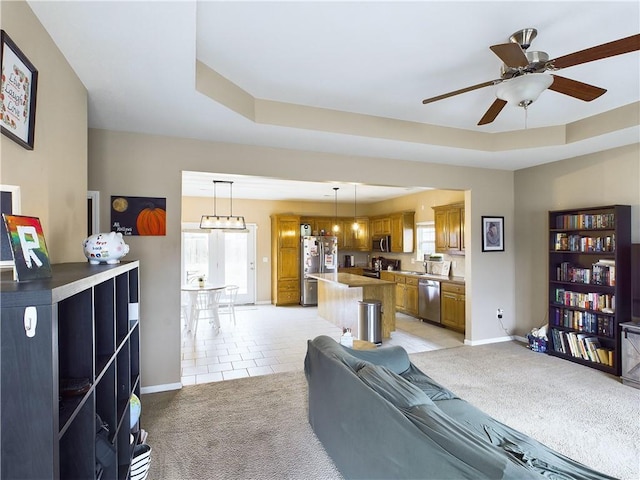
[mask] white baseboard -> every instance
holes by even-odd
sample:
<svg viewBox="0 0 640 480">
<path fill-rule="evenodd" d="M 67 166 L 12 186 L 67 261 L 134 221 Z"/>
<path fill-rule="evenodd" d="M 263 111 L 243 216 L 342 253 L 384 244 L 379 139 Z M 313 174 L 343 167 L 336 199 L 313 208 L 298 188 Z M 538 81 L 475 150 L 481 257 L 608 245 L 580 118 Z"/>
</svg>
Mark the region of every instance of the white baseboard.
<svg viewBox="0 0 640 480">
<path fill-rule="evenodd" d="M 181 382 L 176 383 L 168 384 L 149 386 L 145 387 L 141 387 L 141 394 L 145 394 L 162 392 L 181 389 L 183 386 Z"/>
<path fill-rule="evenodd" d="M 528 343 L 528 340 L 524 337 L 512 335 L 513 336 L 508 336 L 492 338 L 476 341 L 470 341 L 466 339 L 464 341 L 464 345 L 474 346 L 511 341 L 518 341 L 524 343 Z"/>
</svg>

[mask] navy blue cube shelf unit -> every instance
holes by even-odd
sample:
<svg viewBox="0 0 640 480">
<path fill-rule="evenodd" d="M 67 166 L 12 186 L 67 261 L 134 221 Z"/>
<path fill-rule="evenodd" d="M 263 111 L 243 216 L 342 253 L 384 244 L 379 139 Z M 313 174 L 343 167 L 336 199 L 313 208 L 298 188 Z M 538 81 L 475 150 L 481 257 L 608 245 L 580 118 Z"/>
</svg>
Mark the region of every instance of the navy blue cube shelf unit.
<svg viewBox="0 0 640 480">
<path fill-rule="evenodd" d="M 138 434 L 133 433 L 130 424 L 129 400 L 132 393 L 140 394 L 139 261 L 110 265 L 91 265 L 87 263 L 72 263 L 52 265 L 52 278 L 28 282 L 13 282 L 11 272 L 2 272 L 1 294 L 1 384 L 0 397 L 2 429 L 0 467 L 0 478 L 45 479 L 127 479 Z M 96 472 L 96 414 L 109 426 L 109 440 L 115 449 L 108 454 L 108 466 Z"/>
<path fill-rule="evenodd" d="M 548 293 L 549 338 L 550 344 L 547 353 L 619 376 L 621 371 L 620 338 L 619 324 L 630 320 L 631 310 L 631 207 L 626 204 L 549 212 L 549 272 Z"/>
</svg>

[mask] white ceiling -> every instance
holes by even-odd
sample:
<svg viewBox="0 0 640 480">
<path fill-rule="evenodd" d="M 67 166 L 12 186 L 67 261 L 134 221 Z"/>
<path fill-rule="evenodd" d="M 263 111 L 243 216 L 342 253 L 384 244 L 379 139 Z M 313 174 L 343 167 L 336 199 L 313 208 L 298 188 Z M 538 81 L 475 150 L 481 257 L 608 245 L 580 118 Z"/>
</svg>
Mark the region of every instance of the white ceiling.
<svg viewBox="0 0 640 480">
<path fill-rule="evenodd" d="M 508 105 L 492 124 L 478 128 L 476 124 L 495 98 L 495 87 L 487 87 L 423 106 L 422 99 L 500 77 L 500 61 L 489 49 L 490 45 L 507 42 L 511 33 L 526 27 L 535 27 L 539 33 L 529 50 L 544 50 L 553 58 L 640 32 L 640 1 L 493 1 L 413 1 L 316 2 L 174 1 L 27 1 L 87 88 L 89 101 L 89 127 L 165 135 L 197 139 L 459 165 L 513 170 L 640 141 L 640 129 L 635 127 L 564 145 L 492 152 L 255 123 L 195 90 L 196 58 L 255 98 L 480 132 L 499 133 L 525 128 L 525 111 Z M 561 70 L 560 75 L 608 89 L 605 95 L 588 103 L 547 90 L 527 111 L 526 128 L 563 125 L 640 101 L 640 54 L 635 52 Z M 211 190 L 211 177 L 193 180 L 183 187 L 186 195 L 200 195 L 203 188 Z"/>
</svg>

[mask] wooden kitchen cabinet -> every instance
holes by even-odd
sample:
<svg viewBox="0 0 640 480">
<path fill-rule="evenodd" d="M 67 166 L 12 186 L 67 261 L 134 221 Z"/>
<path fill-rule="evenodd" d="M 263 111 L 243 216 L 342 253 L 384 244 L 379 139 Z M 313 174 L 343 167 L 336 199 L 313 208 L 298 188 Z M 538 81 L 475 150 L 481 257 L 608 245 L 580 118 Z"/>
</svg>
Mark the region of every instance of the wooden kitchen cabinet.
<svg viewBox="0 0 640 480">
<path fill-rule="evenodd" d="M 391 252 L 396 253 L 412 253 L 414 250 L 414 238 L 415 212 L 403 212 L 399 213 L 396 213 L 390 216 L 391 232 Z"/>
<path fill-rule="evenodd" d="M 441 321 L 442 325 L 453 330 L 463 333 L 465 332 L 465 306 L 466 298 L 464 285 L 445 282 L 441 282 L 441 289 L 440 293 L 441 299 Z"/>
<path fill-rule="evenodd" d="M 334 235 L 333 228 L 335 221 L 334 217 L 316 217 L 300 216 L 300 224 L 309 224 L 313 235 L 319 236 L 324 229 L 324 235 Z M 338 225 L 340 225 L 339 220 L 338 218 Z"/>
<path fill-rule="evenodd" d="M 318 235 L 322 235 L 322 231 L 324 231 L 324 235 L 330 236 L 335 234 L 333 228 L 336 222 L 334 218 L 327 218 L 317 217 L 315 220 L 315 227 L 314 231 L 318 231 Z"/>
<path fill-rule="evenodd" d="M 414 316 L 418 316 L 418 279 L 413 276 L 398 274 L 394 274 L 393 279 L 396 283 L 396 309 L 404 313 Z"/>
<path fill-rule="evenodd" d="M 272 257 L 272 304 L 277 305 L 285 305 L 298 304 L 300 300 L 300 217 L 295 215 L 275 215 L 271 217 L 272 223 L 271 239 Z"/>
<path fill-rule="evenodd" d="M 391 221 L 390 217 L 386 216 L 387 217 L 375 217 L 370 219 L 371 233 L 372 236 L 383 235 L 391 235 Z"/>
<path fill-rule="evenodd" d="M 364 217 L 357 217 L 356 221 L 358 225 L 358 230 L 354 232 L 353 228 L 354 218 L 343 218 L 341 221 L 341 236 L 339 236 L 339 250 L 341 249 L 357 251 L 371 251 L 369 228 L 369 219 Z"/>
<path fill-rule="evenodd" d="M 435 242 L 436 252 L 454 255 L 464 255 L 465 248 L 464 239 L 464 203 L 457 203 L 448 205 L 433 207 L 434 213 L 436 236 Z"/>
<path fill-rule="evenodd" d="M 410 277 L 406 277 L 405 300 L 405 312 L 413 316 L 418 317 L 418 278 Z"/>
<path fill-rule="evenodd" d="M 382 280 L 394 282 L 395 280 L 395 275 L 393 272 L 389 271 L 381 271 L 380 274 L 380 279 Z"/>
</svg>

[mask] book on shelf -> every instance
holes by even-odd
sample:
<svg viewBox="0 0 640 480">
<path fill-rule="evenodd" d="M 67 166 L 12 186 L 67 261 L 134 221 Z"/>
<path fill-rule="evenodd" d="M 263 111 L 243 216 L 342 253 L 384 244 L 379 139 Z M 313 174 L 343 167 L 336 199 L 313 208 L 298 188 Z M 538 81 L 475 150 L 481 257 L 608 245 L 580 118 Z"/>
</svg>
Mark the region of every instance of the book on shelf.
<svg viewBox="0 0 640 480">
<path fill-rule="evenodd" d="M 557 329 L 552 329 L 553 347 L 554 351 L 595 363 L 598 363 L 609 366 L 613 366 L 613 352 L 611 349 L 602 347 L 599 340 L 597 338 L 585 333 L 567 332 L 561 331 Z"/>
<path fill-rule="evenodd" d="M 607 313 L 615 313 L 615 295 L 605 293 L 593 292 L 576 292 L 559 288 L 555 288 L 555 303 L 568 306 Z"/>
<path fill-rule="evenodd" d="M 576 234 L 567 235 L 566 233 L 555 233 L 554 248 L 557 251 L 584 252 L 613 252 L 615 249 L 615 234 L 603 236 L 587 236 Z"/>
<path fill-rule="evenodd" d="M 599 214 L 572 214 L 558 215 L 556 218 L 556 229 L 611 229 L 615 227 L 615 213 L 601 213 Z"/>
</svg>

